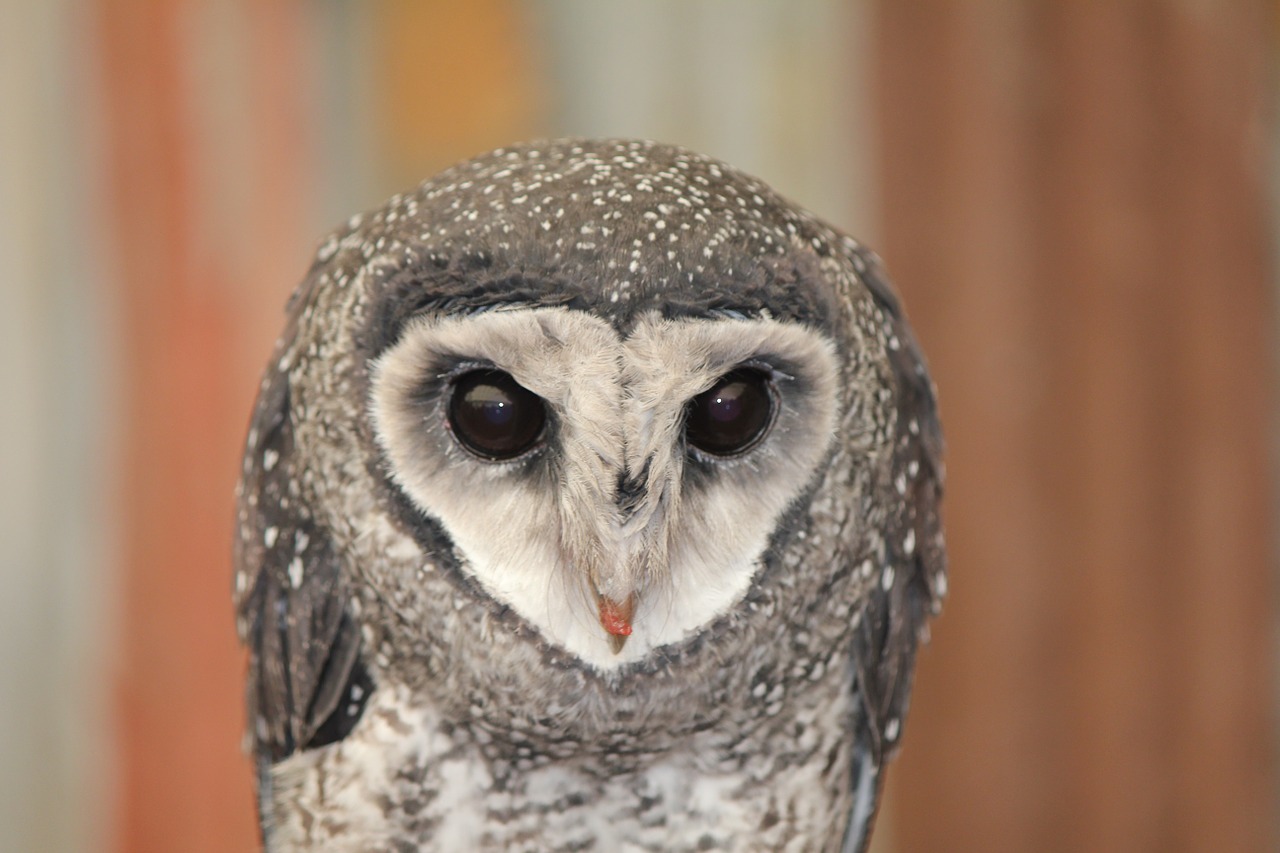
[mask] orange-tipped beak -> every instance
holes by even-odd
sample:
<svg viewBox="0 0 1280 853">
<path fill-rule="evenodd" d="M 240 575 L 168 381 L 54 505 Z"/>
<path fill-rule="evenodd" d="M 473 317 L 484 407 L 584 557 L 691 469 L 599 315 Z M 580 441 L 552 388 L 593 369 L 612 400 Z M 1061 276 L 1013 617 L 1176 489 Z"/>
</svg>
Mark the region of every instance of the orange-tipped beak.
<svg viewBox="0 0 1280 853">
<path fill-rule="evenodd" d="M 635 604 L 635 596 L 633 592 L 624 602 L 620 603 L 601 595 L 599 601 L 600 623 L 609 636 L 610 645 L 615 655 L 621 651 L 633 630 L 631 622 L 634 614 Z"/>
</svg>

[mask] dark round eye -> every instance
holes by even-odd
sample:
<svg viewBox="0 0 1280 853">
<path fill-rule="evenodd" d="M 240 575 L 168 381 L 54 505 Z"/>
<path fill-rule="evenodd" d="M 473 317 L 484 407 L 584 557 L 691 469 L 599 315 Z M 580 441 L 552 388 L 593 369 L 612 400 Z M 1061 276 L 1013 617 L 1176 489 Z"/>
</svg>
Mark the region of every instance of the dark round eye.
<svg viewBox="0 0 1280 853">
<path fill-rule="evenodd" d="M 498 460 L 514 458 L 534 446 L 542 435 L 546 419 L 546 409 L 543 400 L 517 383 L 509 374 L 496 370 L 477 370 L 460 376 L 455 382 L 448 409 L 449 422 L 456 437 L 467 449 L 487 459 Z"/>
<path fill-rule="evenodd" d="M 723 376 L 713 387 L 692 399 L 687 405 L 685 427 L 687 439 L 691 445 L 710 454 L 722 456 L 734 455 L 750 448 L 762 438 L 771 423 L 774 405 L 768 376 L 764 371 L 748 368 L 738 368 Z"/>
</svg>

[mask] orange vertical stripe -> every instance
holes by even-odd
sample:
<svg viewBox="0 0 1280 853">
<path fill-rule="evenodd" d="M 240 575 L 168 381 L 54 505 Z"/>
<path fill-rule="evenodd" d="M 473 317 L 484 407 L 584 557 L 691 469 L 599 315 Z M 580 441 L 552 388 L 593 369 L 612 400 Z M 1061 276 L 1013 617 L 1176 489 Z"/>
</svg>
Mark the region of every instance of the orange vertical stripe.
<svg viewBox="0 0 1280 853">
<path fill-rule="evenodd" d="M 203 107 L 192 82 L 188 38 L 200 37 L 189 16 L 195 7 L 162 2 L 98 4 L 104 108 L 109 225 L 123 325 L 125 429 L 118 514 L 123 526 L 121 643 L 118 688 L 118 820 L 113 846 L 126 851 L 220 851 L 253 849 L 257 843 L 250 764 L 241 752 L 243 657 L 236 644 L 229 602 L 229 550 L 233 490 L 242 436 L 260 365 L 286 293 L 301 270 L 303 255 L 290 228 L 297 225 L 299 133 L 289 120 L 299 100 L 287 68 L 296 58 L 287 35 L 297 29 L 297 6 L 278 7 L 271 25 L 282 38 L 249 54 L 265 100 L 249 129 L 256 166 L 268 179 L 256 184 L 252 209 L 264 211 L 252 231 L 250 270 L 238 269 L 219 250 L 218 235 L 200 232 L 210 200 L 200 196 L 201 151 L 210 143 L 193 131 L 193 114 Z M 244 273 L 263 286 L 242 287 Z M 274 259 L 286 258 L 289 279 Z"/>
<path fill-rule="evenodd" d="M 442 168 L 486 150 L 537 136 L 542 128 L 545 96 L 535 65 L 534 51 L 521 3 L 510 0 L 473 0 L 467 3 L 425 3 L 414 0 L 386 0 L 374 6 L 377 116 L 380 126 L 385 180 L 398 192 Z"/>
</svg>

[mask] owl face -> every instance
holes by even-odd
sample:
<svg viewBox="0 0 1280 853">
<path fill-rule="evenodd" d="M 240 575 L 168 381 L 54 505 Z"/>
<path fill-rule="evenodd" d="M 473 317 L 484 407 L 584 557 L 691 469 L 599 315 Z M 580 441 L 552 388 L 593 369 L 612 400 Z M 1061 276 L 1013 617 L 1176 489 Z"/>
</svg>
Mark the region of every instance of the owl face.
<svg viewBox="0 0 1280 853">
<path fill-rule="evenodd" d="M 490 594 L 529 621 L 545 638 L 599 669 L 619 666 L 684 637 L 724 613 L 743 596 L 781 514 L 814 476 L 834 437 L 838 371 L 835 347 L 823 333 L 795 322 L 710 316 L 667 319 L 658 311 L 644 311 L 622 330 L 594 314 L 564 307 L 508 306 L 463 317 L 416 317 L 373 366 L 371 416 L 392 477 L 416 507 L 448 529 L 461 566 Z"/>
</svg>

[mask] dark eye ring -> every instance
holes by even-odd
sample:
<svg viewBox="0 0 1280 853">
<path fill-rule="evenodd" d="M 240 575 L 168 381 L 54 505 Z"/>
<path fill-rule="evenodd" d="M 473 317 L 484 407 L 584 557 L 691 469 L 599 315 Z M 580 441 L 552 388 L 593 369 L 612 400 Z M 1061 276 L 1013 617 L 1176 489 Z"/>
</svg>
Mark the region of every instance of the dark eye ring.
<svg viewBox="0 0 1280 853">
<path fill-rule="evenodd" d="M 501 461 L 518 457 L 538 444 L 544 434 L 547 417 L 546 403 L 535 394 L 517 383 L 510 374 L 496 369 L 479 369 L 462 374 L 453 383 L 447 410 L 448 423 L 455 437 L 464 448 L 486 460 Z"/>
<path fill-rule="evenodd" d="M 710 455 L 728 457 L 743 453 L 757 445 L 763 438 L 772 424 L 776 408 L 776 393 L 769 372 L 751 367 L 739 367 L 725 374 L 710 388 L 688 402 L 685 413 L 685 436 L 690 445 Z"/>
</svg>

